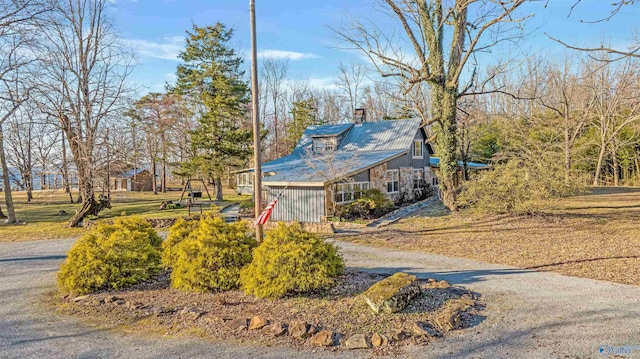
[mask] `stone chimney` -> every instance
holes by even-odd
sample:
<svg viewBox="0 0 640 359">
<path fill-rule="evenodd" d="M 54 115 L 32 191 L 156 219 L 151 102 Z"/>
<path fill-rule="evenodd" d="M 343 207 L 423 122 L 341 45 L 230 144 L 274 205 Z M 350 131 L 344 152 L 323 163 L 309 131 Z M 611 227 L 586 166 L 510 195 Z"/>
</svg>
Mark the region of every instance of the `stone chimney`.
<svg viewBox="0 0 640 359">
<path fill-rule="evenodd" d="M 366 121 L 366 112 L 364 108 L 356 108 L 354 112 L 354 123 L 357 124 L 361 124 Z"/>
</svg>

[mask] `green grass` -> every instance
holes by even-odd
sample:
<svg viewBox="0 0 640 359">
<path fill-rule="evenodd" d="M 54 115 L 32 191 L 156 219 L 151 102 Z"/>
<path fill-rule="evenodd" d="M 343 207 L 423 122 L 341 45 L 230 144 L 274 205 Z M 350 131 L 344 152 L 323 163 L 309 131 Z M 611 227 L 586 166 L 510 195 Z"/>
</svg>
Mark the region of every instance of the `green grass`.
<svg viewBox="0 0 640 359">
<path fill-rule="evenodd" d="M 67 226 L 68 221 L 80 206 L 80 204 L 70 204 L 68 195 L 60 191 L 35 191 L 32 203 L 26 205 L 26 192 L 13 192 L 17 218 L 27 224 L 15 225 L 0 225 L 0 241 L 17 241 L 65 238 L 81 236 L 85 230 L 81 228 L 71 228 Z M 145 218 L 173 218 L 187 215 L 187 208 L 158 211 L 161 202 L 170 200 L 176 202 L 180 199 L 180 192 L 170 192 L 154 195 L 150 192 L 129 192 L 115 191 L 111 193 L 112 203 L 112 209 L 108 209 L 101 212 L 98 219 L 110 219 L 124 214 L 128 215 L 137 214 Z M 225 201 L 212 203 L 207 198 L 200 201 L 203 205 L 203 212 L 212 209 L 217 210 L 229 204 L 246 200 L 250 196 L 240 196 L 229 190 L 224 193 Z M 6 215 L 6 206 L 4 202 L 4 194 L 0 194 L 0 204 Z M 66 211 L 66 215 L 57 215 L 60 210 Z"/>
</svg>

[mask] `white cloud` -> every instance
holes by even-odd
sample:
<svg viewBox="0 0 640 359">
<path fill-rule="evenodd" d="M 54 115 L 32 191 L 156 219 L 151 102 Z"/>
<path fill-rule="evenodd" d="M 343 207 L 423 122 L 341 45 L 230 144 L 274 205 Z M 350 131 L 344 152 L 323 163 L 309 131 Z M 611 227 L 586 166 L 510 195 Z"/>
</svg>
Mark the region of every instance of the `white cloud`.
<svg viewBox="0 0 640 359">
<path fill-rule="evenodd" d="M 178 56 L 184 47 L 184 38 L 180 36 L 175 36 L 171 37 L 165 37 L 163 42 L 158 42 L 140 39 L 122 39 L 123 43 L 137 51 L 141 56 L 178 61 Z"/>
<path fill-rule="evenodd" d="M 293 61 L 313 58 L 317 58 L 318 56 L 314 54 L 310 53 L 304 53 L 292 51 L 288 51 L 271 49 L 262 49 L 264 50 L 259 50 L 257 54 L 258 58 L 287 59 Z"/>
</svg>

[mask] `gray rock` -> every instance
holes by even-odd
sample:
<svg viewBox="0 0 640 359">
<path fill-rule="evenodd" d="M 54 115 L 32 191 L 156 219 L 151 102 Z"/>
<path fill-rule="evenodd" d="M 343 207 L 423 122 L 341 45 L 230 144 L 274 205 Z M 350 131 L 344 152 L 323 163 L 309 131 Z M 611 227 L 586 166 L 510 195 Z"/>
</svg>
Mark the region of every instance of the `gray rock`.
<svg viewBox="0 0 640 359">
<path fill-rule="evenodd" d="M 413 335 L 418 336 L 424 336 L 433 337 L 438 335 L 437 331 L 428 323 L 418 321 L 420 322 L 415 322 L 411 328 L 411 331 Z"/>
<path fill-rule="evenodd" d="M 190 308 L 185 308 L 178 312 L 178 316 L 182 319 L 184 319 L 194 321 L 201 317 L 201 316 L 205 314 L 205 312 L 204 311 L 200 311 L 196 309 Z"/>
<path fill-rule="evenodd" d="M 348 338 L 345 343 L 345 347 L 348 349 L 366 349 L 371 348 L 371 344 L 368 337 L 366 335 L 362 334 L 355 334 Z"/>
<path fill-rule="evenodd" d="M 393 275 L 378 282 L 371 286 L 368 290 L 362 294 L 366 302 L 375 313 L 394 313 L 402 310 L 407 307 L 414 298 L 421 294 L 421 290 L 418 284 L 416 277 L 402 272 L 398 272 Z"/>
<path fill-rule="evenodd" d="M 387 346 L 389 342 L 389 340 L 387 336 L 382 334 L 376 333 L 374 333 L 371 339 L 372 345 L 375 347 Z"/>
<path fill-rule="evenodd" d="M 78 296 L 74 298 L 73 297 L 73 302 L 77 302 L 75 303 L 89 299 L 90 296 L 88 295 L 81 295 L 83 296 Z"/>
</svg>

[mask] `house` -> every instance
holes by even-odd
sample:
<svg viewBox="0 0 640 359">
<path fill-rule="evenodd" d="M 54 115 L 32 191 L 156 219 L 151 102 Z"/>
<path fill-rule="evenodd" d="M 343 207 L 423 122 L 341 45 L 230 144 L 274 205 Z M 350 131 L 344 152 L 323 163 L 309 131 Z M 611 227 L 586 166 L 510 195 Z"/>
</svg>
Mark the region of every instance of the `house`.
<svg viewBox="0 0 640 359">
<path fill-rule="evenodd" d="M 112 177 L 113 185 L 112 189 L 116 190 L 137 191 L 149 191 L 153 190 L 153 180 L 151 172 L 148 170 L 140 168 L 134 168 L 115 175 L 113 179 Z"/>
<path fill-rule="evenodd" d="M 265 198 L 269 200 L 282 192 L 271 218 L 275 221 L 321 222 L 334 215 L 337 206 L 346 204 L 361 197 L 364 191 L 373 188 L 379 189 L 394 201 L 410 201 L 414 199 L 418 191 L 432 181 L 433 173 L 430 166 L 430 156 L 434 151 L 426 141 L 427 137 L 419 119 L 392 120 L 368 122 L 362 117 L 362 122 L 315 126 L 308 127 L 290 155 L 265 163 L 262 167 Z M 236 172 L 237 184 L 242 186 L 242 191 L 249 191 L 252 187 L 250 169 Z"/>
</svg>

